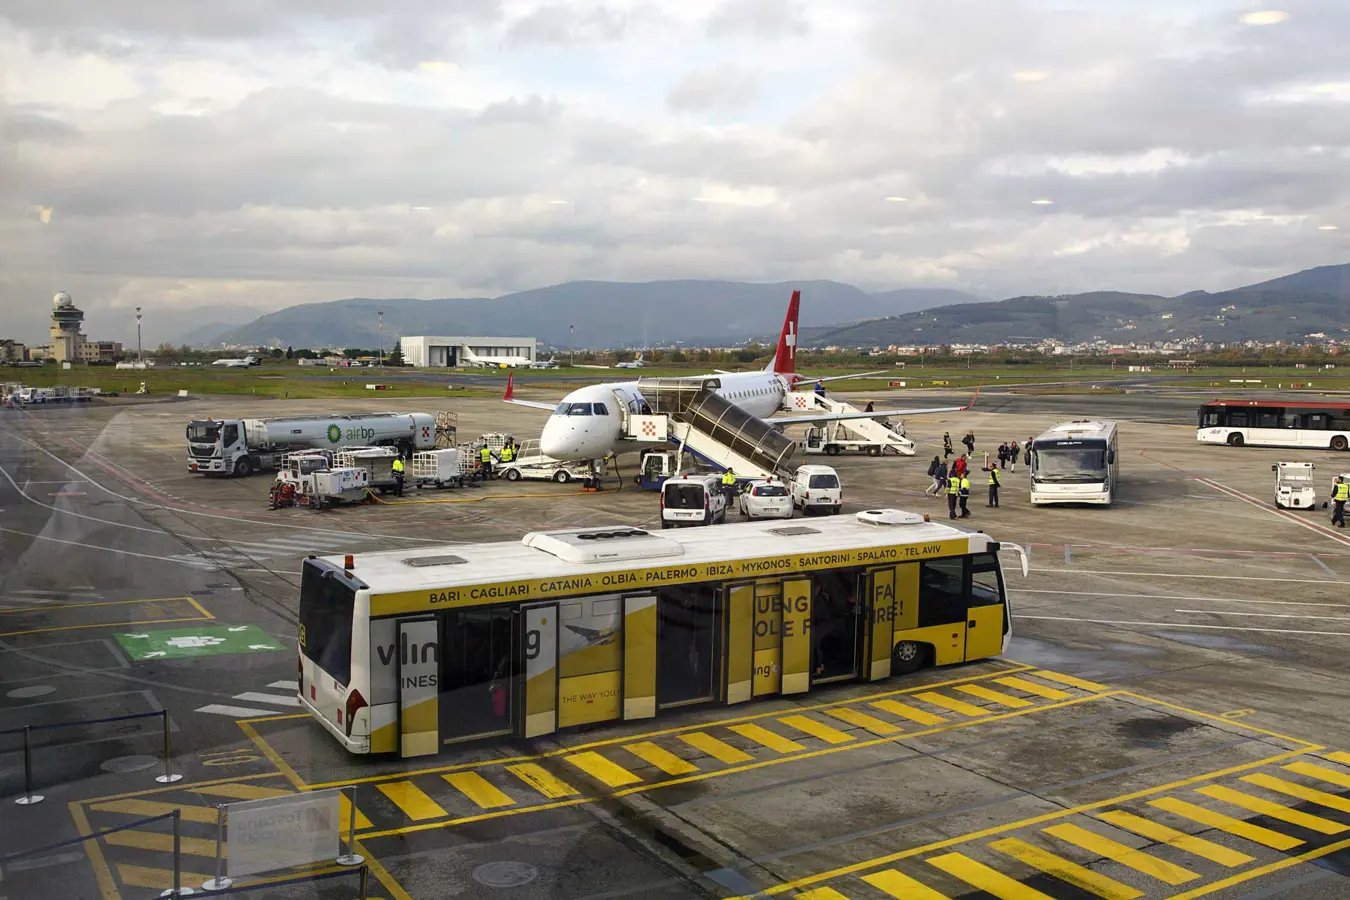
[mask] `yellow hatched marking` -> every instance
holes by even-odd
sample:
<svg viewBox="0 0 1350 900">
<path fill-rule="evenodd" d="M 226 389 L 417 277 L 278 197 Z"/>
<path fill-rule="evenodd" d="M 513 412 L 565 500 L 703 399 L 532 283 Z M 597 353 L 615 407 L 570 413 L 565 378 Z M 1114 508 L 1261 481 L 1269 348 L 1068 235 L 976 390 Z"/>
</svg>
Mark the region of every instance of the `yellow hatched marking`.
<svg viewBox="0 0 1350 900">
<path fill-rule="evenodd" d="M 1057 689 L 1038 684 L 1022 678 L 1010 676 L 994 679 L 996 683 L 1051 700 L 1063 700 L 1073 697 L 1070 693 Z"/>
<path fill-rule="evenodd" d="M 410 781 L 401 781 L 376 785 L 377 789 L 383 794 L 411 819 L 419 821 L 428 819 L 444 817 L 448 815 L 446 811 L 422 790 Z"/>
<path fill-rule="evenodd" d="M 1327 835 L 1334 835 L 1347 831 L 1348 826 L 1309 814 L 1238 791 L 1220 785 L 1211 785 L 1196 789 L 1198 793 L 1226 802 L 1253 812 L 1283 821 Z"/>
<path fill-rule="evenodd" d="M 351 811 L 351 804 L 345 792 L 340 797 L 340 814 L 342 826 L 345 833 L 352 820 Z M 355 825 L 357 829 L 368 829 L 373 827 L 372 822 L 357 808 L 355 815 Z"/>
<path fill-rule="evenodd" d="M 955 687 L 958 691 L 992 702 L 1015 709 L 1026 708 L 1034 704 L 1030 701 L 978 685 L 962 685 Z"/>
<path fill-rule="evenodd" d="M 1017 838 L 1009 838 L 993 842 L 989 846 L 993 849 L 1069 884 L 1108 900 L 1135 900 L 1143 895 L 1142 891 L 1114 880 L 1106 876 Z"/>
<path fill-rule="evenodd" d="M 949 874 L 1001 900 L 1054 900 L 1048 896 L 959 853 L 954 852 L 928 859 L 928 863 Z"/>
<path fill-rule="evenodd" d="M 1163 797 L 1148 803 L 1154 807 L 1276 850 L 1285 851 L 1303 845 L 1303 841 L 1275 831 L 1237 819 L 1173 797 Z"/>
<path fill-rule="evenodd" d="M 1350 813 L 1350 799 L 1264 774 L 1255 774 L 1241 777 L 1243 781 L 1280 793 L 1342 812 Z"/>
<path fill-rule="evenodd" d="M 800 744 L 753 723 L 746 723 L 729 726 L 731 730 L 750 740 L 781 753 L 791 753 L 805 750 L 804 746 Z"/>
<path fill-rule="evenodd" d="M 830 744 L 841 744 L 853 741 L 854 737 L 830 726 L 803 715 L 780 716 L 779 721 Z"/>
<path fill-rule="evenodd" d="M 1045 828 L 1044 832 L 1095 854 L 1114 861 L 1173 886 L 1182 884 L 1200 877 L 1197 873 L 1167 862 L 1071 823 L 1065 823 Z"/>
<path fill-rule="evenodd" d="M 797 894 L 798 900 L 850 900 L 845 895 L 830 887 L 822 887 L 801 892 Z"/>
<path fill-rule="evenodd" d="M 869 705 L 909 720 L 921 725 L 930 726 L 938 725 L 947 722 L 945 718 L 903 703 L 891 700 L 880 700 Z"/>
<path fill-rule="evenodd" d="M 556 799 L 579 795 L 580 791 L 555 776 L 537 764 L 531 763 L 506 766 L 507 770 L 544 796 L 550 799 Z"/>
<path fill-rule="evenodd" d="M 694 732 L 680 735 L 680 739 L 692 747 L 724 763 L 735 764 L 753 761 L 753 757 L 745 752 L 703 732 Z"/>
<path fill-rule="evenodd" d="M 515 805 L 515 801 L 476 772 L 468 771 L 442 775 L 445 780 L 481 808 L 489 809 Z"/>
<path fill-rule="evenodd" d="M 1047 670 L 1036 670 L 1028 674 L 1066 685 L 1093 692 L 1101 692 L 1109 690 L 1107 686 L 1073 676 Z"/>
<path fill-rule="evenodd" d="M 1286 765 L 1282 768 L 1288 771 L 1314 778 L 1345 788 L 1350 789 L 1350 775 L 1334 770 L 1306 762 L 1299 762 Z"/>
<path fill-rule="evenodd" d="M 105 842 L 109 844 L 137 849 L 173 853 L 173 834 L 166 833 L 126 830 L 109 834 L 104 837 Z M 186 837 L 180 837 L 181 851 L 187 854 L 215 858 L 217 844 L 215 840 Z"/>
<path fill-rule="evenodd" d="M 989 715 L 991 711 L 935 692 L 918 693 L 915 698 L 954 712 L 970 717 L 980 717 Z"/>
<path fill-rule="evenodd" d="M 1167 844 L 1188 853 L 1228 867 L 1238 867 L 1253 861 L 1253 857 L 1124 811 L 1109 811 L 1097 814 L 1098 818 L 1112 825 L 1158 842 Z"/>
<path fill-rule="evenodd" d="M 165 815 L 179 809 L 182 820 L 198 823 L 216 824 L 218 819 L 217 810 L 213 807 L 185 806 L 160 802 L 131 799 L 126 799 L 93 804 L 91 808 L 97 811 L 123 814 L 142 817 Z"/>
<path fill-rule="evenodd" d="M 117 868 L 120 879 L 125 885 L 162 890 L 174 888 L 172 869 L 164 869 L 118 864 Z M 212 880 L 215 876 L 183 872 L 180 875 L 180 885 L 185 888 Z"/>
<path fill-rule="evenodd" d="M 699 771 L 698 767 L 652 742 L 646 741 L 625 745 L 625 749 L 651 765 L 670 775 L 677 776 L 694 773 Z"/>
<path fill-rule="evenodd" d="M 825 714 L 854 726 L 862 728 L 876 734 L 885 735 L 900 733 L 903 729 L 861 712 L 848 708 L 824 709 Z"/>
<path fill-rule="evenodd" d="M 566 761 L 609 787 L 617 787 L 642 782 L 641 778 L 593 751 L 588 751 L 565 757 Z"/>
<path fill-rule="evenodd" d="M 947 896 L 900 872 L 892 869 L 863 876 L 862 880 L 892 897 L 902 900 L 951 900 Z"/>
<path fill-rule="evenodd" d="M 226 783 L 220 784 L 189 788 L 194 793 L 245 801 L 249 800 L 268 799 L 292 794 L 292 791 L 240 783 Z"/>
<path fill-rule="evenodd" d="M 1350 765 L 1350 753 L 1337 751 L 1327 753 L 1326 758 L 1332 761 L 1348 765 Z"/>
</svg>

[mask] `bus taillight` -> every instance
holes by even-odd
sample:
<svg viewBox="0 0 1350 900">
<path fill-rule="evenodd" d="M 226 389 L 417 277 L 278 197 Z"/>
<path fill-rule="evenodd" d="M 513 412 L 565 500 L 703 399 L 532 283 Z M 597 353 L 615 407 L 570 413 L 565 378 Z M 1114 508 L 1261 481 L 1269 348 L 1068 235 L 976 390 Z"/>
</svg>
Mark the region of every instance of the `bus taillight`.
<svg viewBox="0 0 1350 900">
<path fill-rule="evenodd" d="M 298 687 L 297 692 L 298 696 L 303 697 L 304 693 L 303 663 L 303 659 L 297 656 L 298 675 L 298 679 L 297 683 Z"/>
<path fill-rule="evenodd" d="M 351 736 L 352 729 L 355 716 L 360 710 L 368 707 L 368 704 L 359 691 L 354 689 L 347 698 L 345 706 L 345 713 L 346 719 L 345 726 L 347 738 Z"/>
</svg>

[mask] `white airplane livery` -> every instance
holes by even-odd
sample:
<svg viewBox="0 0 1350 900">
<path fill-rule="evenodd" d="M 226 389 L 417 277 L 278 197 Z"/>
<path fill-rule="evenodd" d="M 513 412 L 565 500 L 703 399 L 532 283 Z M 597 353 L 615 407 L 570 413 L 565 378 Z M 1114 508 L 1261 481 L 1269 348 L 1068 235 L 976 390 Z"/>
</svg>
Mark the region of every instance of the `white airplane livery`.
<svg viewBox="0 0 1350 900">
<path fill-rule="evenodd" d="M 504 400 L 519 405 L 551 411 L 538 444 L 542 454 L 558 459 L 594 459 L 619 450 L 623 441 L 621 409 L 640 415 L 648 405 L 643 396 L 642 381 L 613 382 L 591 385 L 570 392 L 556 405 L 514 398 L 513 377 L 509 377 Z M 763 371 L 738 373 L 725 372 L 687 377 L 679 380 L 712 383 L 716 393 L 756 418 L 766 420 L 785 407 L 786 396 L 804 381 L 822 382 L 861 377 L 876 372 L 811 379 L 795 373 L 800 291 L 793 292 L 774 358 Z M 837 414 L 813 414 L 785 417 L 772 423 L 775 427 L 902 415 L 961 411 L 970 406 Z"/>
<path fill-rule="evenodd" d="M 243 367 L 245 368 L 260 365 L 260 363 L 256 356 L 251 355 L 242 359 L 221 359 L 214 361 L 212 365 L 224 367 Z"/>
<path fill-rule="evenodd" d="M 622 369 L 640 369 L 644 367 L 644 354 L 640 351 L 632 361 L 616 363 L 615 368 Z"/>
<path fill-rule="evenodd" d="M 508 356 L 489 356 L 481 357 L 473 353 L 466 345 L 463 349 L 463 358 L 471 364 L 475 366 L 487 368 L 529 368 L 534 366 L 534 361 L 528 357 L 516 355 Z"/>
</svg>

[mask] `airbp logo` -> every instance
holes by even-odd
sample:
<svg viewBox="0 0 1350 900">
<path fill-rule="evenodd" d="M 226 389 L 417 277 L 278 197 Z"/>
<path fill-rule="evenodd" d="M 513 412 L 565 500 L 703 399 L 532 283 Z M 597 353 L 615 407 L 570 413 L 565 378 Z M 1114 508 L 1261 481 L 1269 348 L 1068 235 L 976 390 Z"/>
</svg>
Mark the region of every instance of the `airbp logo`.
<svg viewBox="0 0 1350 900">
<path fill-rule="evenodd" d="M 342 438 L 342 430 L 340 426 L 336 424 L 331 424 L 327 430 L 327 438 L 331 443 L 336 444 L 340 442 Z"/>
</svg>

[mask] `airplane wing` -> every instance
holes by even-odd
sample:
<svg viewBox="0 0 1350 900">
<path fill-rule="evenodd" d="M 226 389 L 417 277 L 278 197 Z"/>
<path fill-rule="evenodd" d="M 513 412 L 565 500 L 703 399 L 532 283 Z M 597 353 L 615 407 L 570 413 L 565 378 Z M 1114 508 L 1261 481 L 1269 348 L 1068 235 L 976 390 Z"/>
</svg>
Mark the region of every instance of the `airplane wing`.
<svg viewBox="0 0 1350 900">
<path fill-rule="evenodd" d="M 807 376 L 802 376 L 800 381 L 805 382 L 828 382 L 849 379 L 855 379 L 875 376 L 893 374 L 888 370 L 876 370 L 876 371 L 844 375 L 833 376 L 818 378 L 811 378 Z"/>
<path fill-rule="evenodd" d="M 783 417 L 782 418 L 762 420 L 774 425 L 812 424 L 869 418 L 896 417 L 966 411 L 975 406 L 979 393 L 978 387 L 969 404 L 959 407 L 943 407 L 891 410 L 849 413 L 825 413 Z"/>
<path fill-rule="evenodd" d="M 514 373 L 512 372 L 508 375 L 508 379 L 504 395 L 502 399 L 506 402 L 531 408 L 553 411 L 557 404 L 551 404 L 533 401 L 518 399 L 514 397 Z"/>
</svg>

